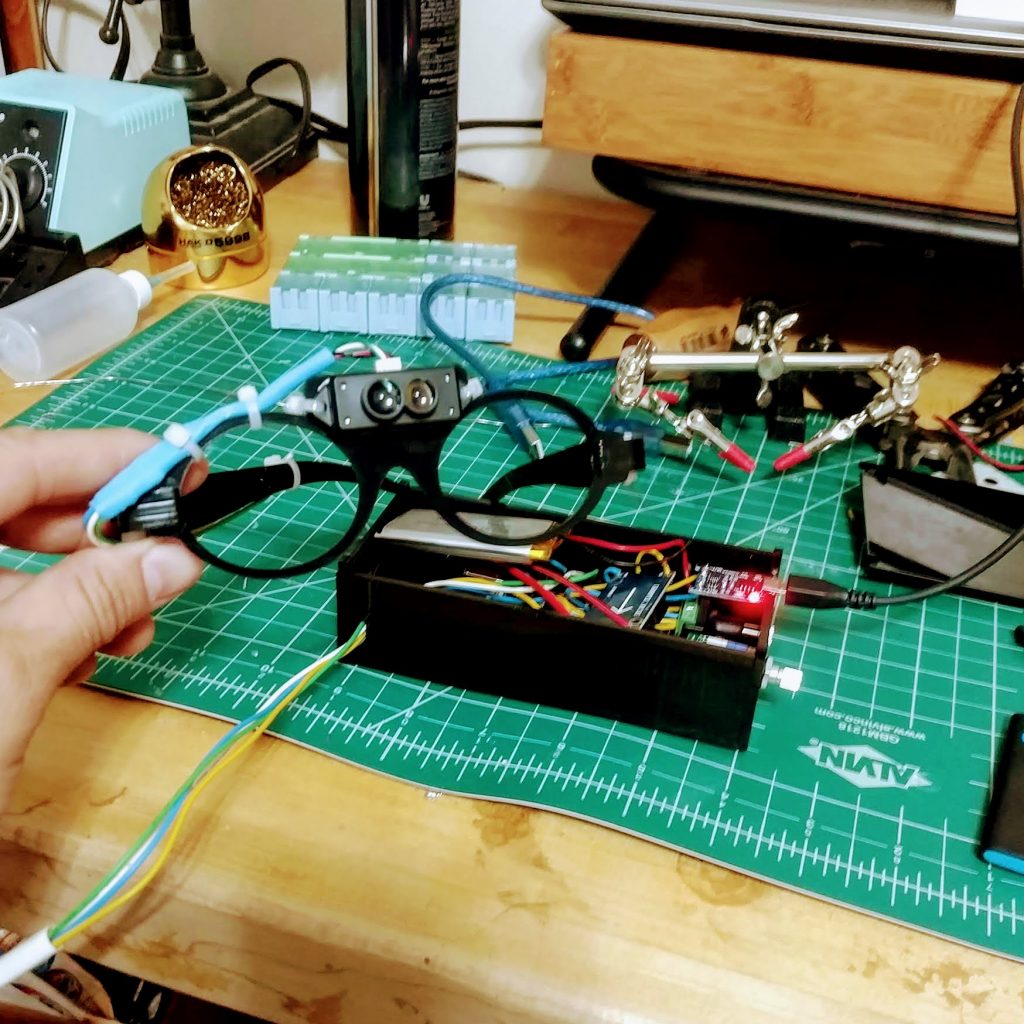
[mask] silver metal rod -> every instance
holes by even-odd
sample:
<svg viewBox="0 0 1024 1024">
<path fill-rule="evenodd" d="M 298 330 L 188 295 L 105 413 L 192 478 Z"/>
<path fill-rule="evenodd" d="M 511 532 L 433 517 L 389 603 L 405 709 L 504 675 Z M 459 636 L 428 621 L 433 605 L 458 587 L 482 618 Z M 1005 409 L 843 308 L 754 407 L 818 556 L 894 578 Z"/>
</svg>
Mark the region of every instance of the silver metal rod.
<svg viewBox="0 0 1024 1024">
<path fill-rule="evenodd" d="M 645 375 L 646 381 L 672 380 L 696 372 L 756 372 L 764 353 L 729 352 L 707 353 L 655 353 L 650 356 Z M 779 354 L 786 372 L 801 371 L 865 371 L 879 368 L 890 358 L 888 352 L 848 353 L 795 352 Z"/>
</svg>

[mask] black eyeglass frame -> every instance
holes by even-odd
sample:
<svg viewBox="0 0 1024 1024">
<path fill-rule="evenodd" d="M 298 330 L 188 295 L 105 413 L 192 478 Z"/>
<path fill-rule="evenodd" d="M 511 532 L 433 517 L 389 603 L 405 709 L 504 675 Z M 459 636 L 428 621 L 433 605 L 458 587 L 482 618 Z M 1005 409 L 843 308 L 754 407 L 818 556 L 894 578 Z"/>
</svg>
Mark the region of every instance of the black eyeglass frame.
<svg viewBox="0 0 1024 1024">
<path fill-rule="evenodd" d="M 457 418 L 397 427 L 384 423 L 351 431 L 327 424 L 311 414 L 263 413 L 264 422 L 292 425 L 317 432 L 342 452 L 349 464 L 326 461 L 296 461 L 209 474 L 198 487 L 184 494 L 181 489 L 191 462 L 183 462 L 160 486 L 117 518 L 121 533 L 137 530 L 177 538 L 205 562 L 237 575 L 260 579 L 285 578 L 310 572 L 340 559 L 367 525 L 380 492 L 415 493 L 415 488 L 387 478 L 396 467 L 407 470 L 430 505 L 456 530 L 474 540 L 493 545 L 518 545 L 542 542 L 569 531 L 592 512 L 608 486 L 623 482 L 644 466 L 643 440 L 599 429 L 586 414 L 561 396 L 515 389 L 486 392 L 465 405 Z M 586 489 L 583 501 L 568 515 L 530 508 L 521 511 L 544 515 L 555 523 L 537 534 L 504 539 L 479 531 L 458 516 L 462 504 L 442 490 L 438 472 L 444 444 L 462 420 L 480 409 L 501 403 L 550 406 L 570 420 L 583 436 L 579 444 L 512 469 L 489 488 L 486 496 L 511 475 L 523 478 L 506 486 L 505 493 L 530 484 L 542 483 Z M 302 484 L 332 481 L 357 484 L 358 498 L 353 519 L 338 541 L 322 554 L 299 564 L 280 568 L 247 567 L 227 561 L 204 546 L 196 534 L 260 501 Z M 227 421 L 211 432 L 205 442 L 248 423 L 244 416 Z M 546 479 L 543 471 L 563 470 L 571 479 Z M 516 508 L 503 504 L 494 510 L 506 516 Z M 299 484 L 295 480 L 296 469 L 303 475 Z M 471 504 L 479 511 L 479 499 Z"/>
</svg>

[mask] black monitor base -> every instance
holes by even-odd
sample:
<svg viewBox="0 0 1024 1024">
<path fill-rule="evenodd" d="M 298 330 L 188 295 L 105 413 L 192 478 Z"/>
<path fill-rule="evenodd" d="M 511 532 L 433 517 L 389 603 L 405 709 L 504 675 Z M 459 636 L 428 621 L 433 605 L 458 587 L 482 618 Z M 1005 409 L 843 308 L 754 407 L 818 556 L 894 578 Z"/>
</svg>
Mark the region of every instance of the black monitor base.
<svg viewBox="0 0 1024 1024">
<path fill-rule="evenodd" d="M 255 93 L 248 86 L 232 92 L 215 72 L 211 71 L 197 47 L 192 31 L 189 0 L 161 0 L 161 43 L 152 68 L 140 77 L 140 82 L 178 90 L 186 101 L 192 142 L 197 145 L 216 144 L 230 150 L 250 167 L 263 189 L 267 189 L 299 169 L 317 155 L 317 137 L 308 127 L 299 141 L 300 121 L 289 109 Z"/>
<path fill-rule="evenodd" d="M 922 240 L 967 242 L 991 246 L 1016 247 L 1018 237 L 1015 218 L 870 197 L 717 174 L 683 170 L 598 156 L 593 160 L 593 176 L 612 193 L 652 209 L 652 216 L 599 292 L 603 298 L 641 306 L 683 248 L 687 217 L 713 209 L 742 212 L 745 217 L 772 220 L 797 218 L 854 229 L 861 238 L 917 237 Z M 605 310 L 587 307 L 562 339 L 560 349 L 565 360 L 584 361 L 615 314 Z"/>
</svg>

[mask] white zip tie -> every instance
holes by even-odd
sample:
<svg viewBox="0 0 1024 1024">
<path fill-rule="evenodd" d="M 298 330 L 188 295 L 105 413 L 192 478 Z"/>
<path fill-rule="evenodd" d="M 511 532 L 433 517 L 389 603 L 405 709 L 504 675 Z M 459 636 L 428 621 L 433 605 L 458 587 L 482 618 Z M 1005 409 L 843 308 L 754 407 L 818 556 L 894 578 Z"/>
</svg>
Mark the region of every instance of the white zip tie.
<svg viewBox="0 0 1024 1024">
<path fill-rule="evenodd" d="M 286 464 L 292 469 L 293 478 L 292 489 L 297 488 L 302 484 L 301 472 L 298 466 L 293 454 L 286 457 L 276 456 L 269 456 L 264 459 L 264 467 Z"/>
<path fill-rule="evenodd" d="M 240 388 L 237 393 L 238 400 L 245 406 L 251 428 L 255 430 L 260 429 L 263 424 L 263 416 L 258 404 L 258 393 L 254 385 L 248 384 Z"/>
<path fill-rule="evenodd" d="M 317 408 L 317 401 L 314 399 L 309 399 L 299 394 L 294 394 L 287 397 L 281 404 L 281 408 L 287 413 L 291 415 L 300 416 L 315 412 Z"/>
<path fill-rule="evenodd" d="M 205 455 L 202 448 L 195 440 L 183 424 L 175 422 L 168 425 L 163 434 L 163 439 L 175 447 L 188 452 L 196 461 L 205 461 Z"/>
</svg>

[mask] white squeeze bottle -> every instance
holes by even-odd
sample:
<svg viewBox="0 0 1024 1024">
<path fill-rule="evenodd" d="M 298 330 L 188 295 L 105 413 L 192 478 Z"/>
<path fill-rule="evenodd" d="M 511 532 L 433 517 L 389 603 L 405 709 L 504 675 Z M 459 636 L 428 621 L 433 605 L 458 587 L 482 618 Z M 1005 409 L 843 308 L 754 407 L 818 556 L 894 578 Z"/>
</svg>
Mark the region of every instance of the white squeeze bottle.
<svg viewBox="0 0 1024 1024">
<path fill-rule="evenodd" d="M 117 272 L 102 268 L 90 268 L 0 309 L 0 368 L 17 382 L 45 381 L 119 343 L 129 336 L 136 326 L 139 311 L 150 303 L 155 285 L 193 270 L 192 263 L 186 263 L 162 274 L 150 277 L 137 270 Z"/>
</svg>

